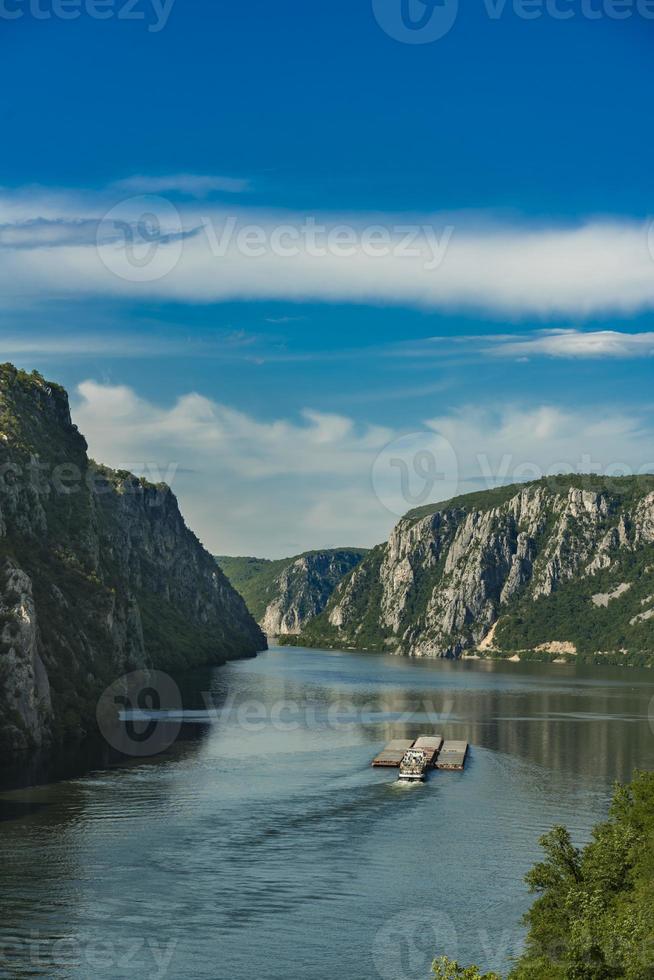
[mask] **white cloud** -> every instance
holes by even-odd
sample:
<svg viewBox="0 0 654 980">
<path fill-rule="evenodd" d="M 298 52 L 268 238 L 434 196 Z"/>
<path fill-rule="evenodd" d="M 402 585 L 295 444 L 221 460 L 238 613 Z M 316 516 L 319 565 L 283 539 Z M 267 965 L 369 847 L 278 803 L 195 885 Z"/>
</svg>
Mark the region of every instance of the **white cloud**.
<svg viewBox="0 0 654 980">
<path fill-rule="evenodd" d="M 369 480 L 371 461 L 392 436 L 391 430 L 371 425 L 359 427 L 350 418 L 306 410 L 297 422 L 281 419 L 265 422 L 196 393 L 186 394 L 169 407 L 161 407 L 141 398 L 129 387 L 105 385 L 88 380 L 79 385 L 72 416 L 88 440 L 91 456 L 112 466 L 131 469 L 154 479 L 169 482 L 179 497 L 187 522 L 215 552 L 279 554 L 384 537 L 393 520 L 371 494 Z"/>
<path fill-rule="evenodd" d="M 646 223 L 627 219 L 589 220 L 572 227 L 528 227 L 454 215 L 401 216 L 396 215 L 298 214 L 185 202 L 176 206 L 156 196 L 145 203 L 142 194 L 185 188 L 187 193 L 201 193 L 203 180 L 223 180 L 180 175 L 176 178 L 130 178 L 135 183 L 121 185 L 122 193 L 138 192 L 134 199 L 118 199 L 116 188 L 95 193 L 71 193 L 36 188 L 0 193 L 0 221 L 7 244 L 0 255 L 0 288 L 6 305 L 27 297 L 112 296 L 198 303 L 240 299 L 389 303 L 439 309 L 476 309 L 519 316 L 590 315 L 611 312 L 626 314 L 654 308 L 654 236 Z M 143 226 L 145 211 L 160 221 L 156 237 L 143 240 L 135 264 L 122 236 Z M 56 222 L 74 231 L 79 222 L 97 222 L 109 213 L 109 219 L 101 224 L 101 243 L 66 241 Z M 18 248 L 18 238 L 27 234 L 26 222 L 50 222 L 38 232 L 57 239 L 58 247 Z M 118 203 L 123 224 L 107 236 Z M 379 249 L 374 236 L 382 234 L 389 244 Z M 310 237 L 320 227 L 317 249 Z"/>
<path fill-rule="evenodd" d="M 619 359 L 648 358 L 654 356 L 654 331 L 629 332 L 614 330 L 537 329 L 528 333 L 524 332 L 508 334 L 434 336 L 419 340 L 406 341 L 375 348 L 379 356 L 421 361 L 429 360 L 436 361 L 454 357 L 458 360 L 482 356 L 526 362 L 532 358 L 541 357 L 561 359 Z"/>
<path fill-rule="evenodd" d="M 486 351 L 496 356 L 526 358 L 539 355 L 556 358 L 635 358 L 654 356 L 654 332 L 627 333 L 613 330 L 591 331 L 584 332 L 576 330 L 555 330 L 551 331 L 539 331 L 531 336 L 491 338 L 491 344 Z"/>
<path fill-rule="evenodd" d="M 455 449 L 463 478 L 487 486 L 538 478 L 560 472 L 600 473 L 614 475 L 654 472 L 654 432 L 650 420 L 609 407 L 568 410 L 552 405 L 532 407 L 506 405 L 498 409 L 476 406 L 469 406 L 429 421 L 426 425 L 445 437 Z"/>
<path fill-rule="evenodd" d="M 349 417 L 306 410 L 298 420 L 279 419 L 265 421 L 192 392 L 166 407 L 144 399 L 129 387 L 87 381 L 78 386 L 72 417 L 88 439 L 91 455 L 109 465 L 132 469 L 153 479 L 171 482 L 188 523 L 213 552 L 280 556 L 320 547 L 374 544 L 386 538 L 395 520 L 375 494 L 375 485 L 384 497 L 391 479 L 401 480 L 394 447 L 400 433 L 384 427 L 357 424 Z M 408 441 L 412 455 L 404 460 L 412 470 L 421 446 L 434 446 L 434 430 L 451 443 L 458 462 L 458 492 L 483 489 L 501 483 L 518 482 L 552 472 L 593 470 L 610 474 L 654 470 L 654 436 L 649 420 L 604 409 L 575 411 L 544 405 L 532 409 L 510 405 L 497 410 L 475 405 L 430 419 L 419 434 Z M 373 464 L 389 441 L 395 443 L 388 457 L 392 464 L 380 487 L 373 476 Z M 438 481 L 434 481 L 427 502 L 439 499 Z"/>
</svg>

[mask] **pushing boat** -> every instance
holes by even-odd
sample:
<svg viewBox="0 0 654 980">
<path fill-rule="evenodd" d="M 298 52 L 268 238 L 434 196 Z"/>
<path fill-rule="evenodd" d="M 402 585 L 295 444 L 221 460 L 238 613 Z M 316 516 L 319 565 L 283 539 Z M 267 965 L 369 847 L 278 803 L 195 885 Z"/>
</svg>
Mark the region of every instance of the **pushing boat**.
<svg viewBox="0 0 654 980">
<path fill-rule="evenodd" d="M 428 764 L 427 754 L 422 749 L 409 749 L 402 758 L 399 769 L 399 780 L 410 782 L 424 781 L 426 771 Z"/>
</svg>

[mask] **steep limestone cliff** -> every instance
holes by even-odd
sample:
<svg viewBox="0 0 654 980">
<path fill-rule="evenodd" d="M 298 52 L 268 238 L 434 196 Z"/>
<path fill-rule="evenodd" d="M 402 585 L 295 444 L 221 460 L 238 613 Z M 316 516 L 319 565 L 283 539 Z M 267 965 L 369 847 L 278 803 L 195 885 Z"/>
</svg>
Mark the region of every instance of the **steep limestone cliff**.
<svg viewBox="0 0 654 980">
<path fill-rule="evenodd" d="M 514 653 L 545 657 L 630 657 L 640 663 L 654 660 L 654 476 L 604 480 L 591 477 L 564 477 L 479 493 L 409 513 L 395 528 L 387 544 L 375 548 L 337 587 L 324 613 L 307 625 L 301 642 L 384 650 L 420 657 L 455 657 L 476 651 Z"/>
<path fill-rule="evenodd" d="M 53 746 L 93 731 L 97 698 L 101 691 L 124 672 L 147 666 L 173 670 L 250 655 L 265 647 L 264 637 L 239 596 L 185 524 L 171 490 L 98 465 L 87 459 L 86 442 L 71 422 L 66 391 L 38 376 L 0 365 L 0 764 L 35 748 Z"/>
<path fill-rule="evenodd" d="M 268 636 L 297 635 L 312 617 L 317 616 L 325 607 L 337 583 L 363 558 L 365 551 L 361 549 L 335 549 L 305 553 L 296 557 L 274 561 L 251 558 L 234 558 L 218 557 L 217 561 L 234 586 L 244 597 L 250 610 Z"/>
</svg>

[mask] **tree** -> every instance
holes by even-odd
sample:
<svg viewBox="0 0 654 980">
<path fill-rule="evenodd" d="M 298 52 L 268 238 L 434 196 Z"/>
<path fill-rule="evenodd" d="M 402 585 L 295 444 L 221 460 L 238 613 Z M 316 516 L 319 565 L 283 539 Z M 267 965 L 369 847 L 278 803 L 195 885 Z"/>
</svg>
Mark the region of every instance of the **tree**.
<svg viewBox="0 0 654 980">
<path fill-rule="evenodd" d="M 608 821 L 594 828 L 591 842 L 581 851 L 573 847 L 568 832 L 559 826 L 540 840 L 546 855 L 527 875 L 526 882 L 538 896 L 524 920 L 529 927 L 525 952 L 509 976 L 514 980 L 649 980 L 654 976 L 654 773 L 636 773 L 631 786 L 617 786 Z"/>
<path fill-rule="evenodd" d="M 433 962 L 432 968 L 433 976 L 438 980 L 501 980 L 501 977 L 495 973 L 482 973 L 477 966 L 469 966 L 465 967 L 461 966 L 455 961 L 449 959 L 443 956 Z"/>
<path fill-rule="evenodd" d="M 509 974 L 509 980 L 654 980 L 654 772 L 636 773 L 630 785 L 616 787 L 608 821 L 594 828 L 591 842 L 582 850 L 574 847 L 567 829 L 557 826 L 540 840 L 545 856 L 526 876 L 526 881 L 536 898 L 524 921 L 529 927 L 525 950 Z M 477 966 L 464 967 L 444 957 L 433 963 L 433 976 L 439 980 L 500 980 L 496 973 L 482 973 Z"/>
</svg>

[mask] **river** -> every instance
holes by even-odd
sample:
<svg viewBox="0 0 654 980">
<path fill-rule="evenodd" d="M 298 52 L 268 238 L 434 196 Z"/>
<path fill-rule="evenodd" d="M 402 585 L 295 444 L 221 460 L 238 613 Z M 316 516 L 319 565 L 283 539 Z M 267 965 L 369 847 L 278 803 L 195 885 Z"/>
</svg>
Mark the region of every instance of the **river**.
<svg viewBox="0 0 654 980">
<path fill-rule="evenodd" d="M 634 767 L 654 768 L 653 679 L 649 670 L 475 661 L 419 661 L 361 653 L 274 648 L 258 657 L 183 678 L 184 735 L 159 757 L 135 759 L 50 785 L 0 793 L 0 976 L 82 980 L 92 977 L 185 980 L 427 980 L 432 957 L 445 954 L 502 971 L 524 938 L 520 920 L 530 900 L 522 878 L 539 854 L 538 837 L 558 822 L 568 825 L 577 844 L 587 842 L 591 826 L 605 816 L 614 779 L 628 779 Z M 394 771 L 371 769 L 370 760 L 389 738 L 416 736 L 425 731 L 468 740 L 473 746 L 465 773 L 433 772 L 424 786 L 397 785 Z"/>
</svg>

